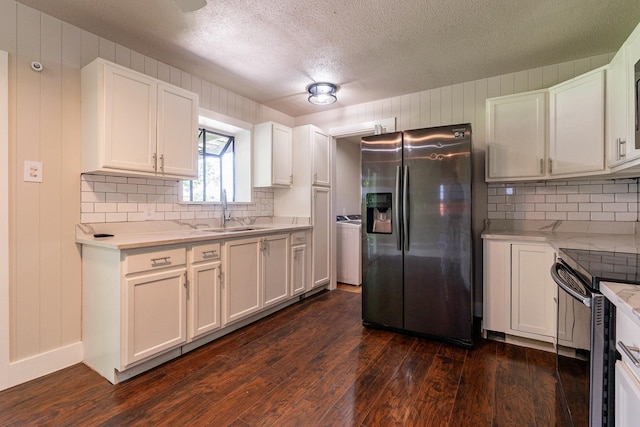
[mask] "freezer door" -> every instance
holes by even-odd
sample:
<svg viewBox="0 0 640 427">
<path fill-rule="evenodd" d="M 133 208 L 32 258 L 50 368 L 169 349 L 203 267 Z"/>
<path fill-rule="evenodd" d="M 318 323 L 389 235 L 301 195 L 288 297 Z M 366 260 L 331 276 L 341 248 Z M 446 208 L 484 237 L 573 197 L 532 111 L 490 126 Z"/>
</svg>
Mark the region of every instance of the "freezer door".
<svg viewBox="0 0 640 427">
<path fill-rule="evenodd" d="M 363 138 L 361 142 L 362 188 L 362 307 L 363 324 L 370 326 L 377 326 L 403 329 L 403 279 L 401 241 L 398 227 L 401 212 L 399 212 L 398 176 L 402 163 L 402 133 L 392 133 Z"/>
<path fill-rule="evenodd" d="M 472 274 L 471 195 L 471 128 L 469 124 L 408 131 L 404 132 L 404 154 L 406 198 L 407 210 L 405 214 L 408 237 L 405 247 L 404 264 L 405 285 L 404 290 L 405 330 L 439 337 L 470 346 L 472 335 L 472 301 L 471 280 Z"/>
</svg>

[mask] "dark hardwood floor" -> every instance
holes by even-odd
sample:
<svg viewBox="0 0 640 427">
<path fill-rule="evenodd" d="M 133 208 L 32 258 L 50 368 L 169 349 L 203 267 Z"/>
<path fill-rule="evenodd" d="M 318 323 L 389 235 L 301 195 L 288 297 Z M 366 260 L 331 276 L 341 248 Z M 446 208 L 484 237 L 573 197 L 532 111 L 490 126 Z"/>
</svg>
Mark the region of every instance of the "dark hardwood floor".
<svg viewBox="0 0 640 427">
<path fill-rule="evenodd" d="M 0 426 L 39 425 L 72 426 L 100 425 L 119 426 L 143 425 L 200 426 L 460 426 L 557 426 L 553 354 L 480 339 L 471 351 L 438 342 L 361 327 L 360 294 L 336 290 L 310 298 L 115 387 L 82 364 L 71 367 L 0 393 Z"/>
</svg>

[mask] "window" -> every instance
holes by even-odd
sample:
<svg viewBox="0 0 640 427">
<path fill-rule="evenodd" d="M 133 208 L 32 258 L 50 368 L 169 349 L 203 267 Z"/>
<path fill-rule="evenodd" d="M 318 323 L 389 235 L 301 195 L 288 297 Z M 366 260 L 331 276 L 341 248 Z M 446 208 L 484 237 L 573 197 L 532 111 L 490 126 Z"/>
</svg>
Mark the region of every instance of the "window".
<svg viewBox="0 0 640 427">
<path fill-rule="evenodd" d="M 182 192 L 182 201 L 189 202 L 220 202 L 222 189 L 226 190 L 228 201 L 235 201 L 234 164 L 234 136 L 225 135 L 221 133 L 202 128 L 199 130 L 198 143 L 198 180 L 183 181 Z"/>
</svg>

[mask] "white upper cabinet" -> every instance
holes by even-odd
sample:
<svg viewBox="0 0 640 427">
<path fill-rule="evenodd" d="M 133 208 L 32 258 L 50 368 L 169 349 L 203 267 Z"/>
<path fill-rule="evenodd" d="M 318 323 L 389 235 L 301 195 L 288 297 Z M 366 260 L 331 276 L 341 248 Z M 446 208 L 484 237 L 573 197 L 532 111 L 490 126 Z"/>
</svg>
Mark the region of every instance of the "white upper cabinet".
<svg viewBox="0 0 640 427">
<path fill-rule="evenodd" d="M 627 49 L 624 48 L 619 50 L 607 68 L 606 75 L 606 141 L 608 149 L 607 164 L 611 167 L 615 166 L 629 160 L 628 155 L 633 147 L 633 138 L 629 138 L 628 130 L 628 122 L 629 118 L 627 112 L 630 94 L 628 90 L 626 54 Z"/>
<path fill-rule="evenodd" d="M 184 89 L 161 82 L 153 78 L 102 59 L 97 59 L 82 69 L 82 171 L 133 175 L 190 178 L 197 177 L 197 144 L 198 96 Z"/>
<path fill-rule="evenodd" d="M 487 111 L 487 142 L 488 148 L 486 174 L 486 181 L 537 179 L 543 177 L 545 173 L 546 118 L 546 91 L 535 91 L 526 93 L 487 99 L 486 103 Z"/>
<path fill-rule="evenodd" d="M 274 122 L 266 122 L 254 126 L 254 187 L 289 187 L 293 184 L 292 163 L 292 132 L 291 128 L 285 126 Z"/>
<path fill-rule="evenodd" d="M 331 182 L 330 137 L 328 134 L 313 126 L 309 126 L 309 136 L 312 146 L 312 156 L 313 168 L 312 185 L 331 187 Z"/>
<path fill-rule="evenodd" d="M 549 153 L 547 173 L 552 177 L 561 176 L 582 175 L 593 172 L 601 172 L 605 169 L 604 152 L 605 94 L 605 68 L 601 67 L 555 86 L 549 88 Z"/>
</svg>

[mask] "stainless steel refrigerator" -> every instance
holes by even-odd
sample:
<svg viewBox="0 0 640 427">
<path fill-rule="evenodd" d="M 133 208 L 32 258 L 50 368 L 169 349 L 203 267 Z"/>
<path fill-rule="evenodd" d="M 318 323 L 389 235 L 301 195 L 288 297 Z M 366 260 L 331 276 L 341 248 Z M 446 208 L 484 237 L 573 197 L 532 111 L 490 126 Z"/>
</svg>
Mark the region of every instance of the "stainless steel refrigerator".
<svg viewBox="0 0 640 427">
<path fill-rule="evenodd" d="M 362 138 L 361 144 L 363 221 L 362 232 L 362 301 L 363 324 L 368 327 L 383 328 L 431 337 L 468 347 L 472 346 L 472 297 L 471 164 L 471 124 L 462 124 L 385 134 Z"/>
</svg>

